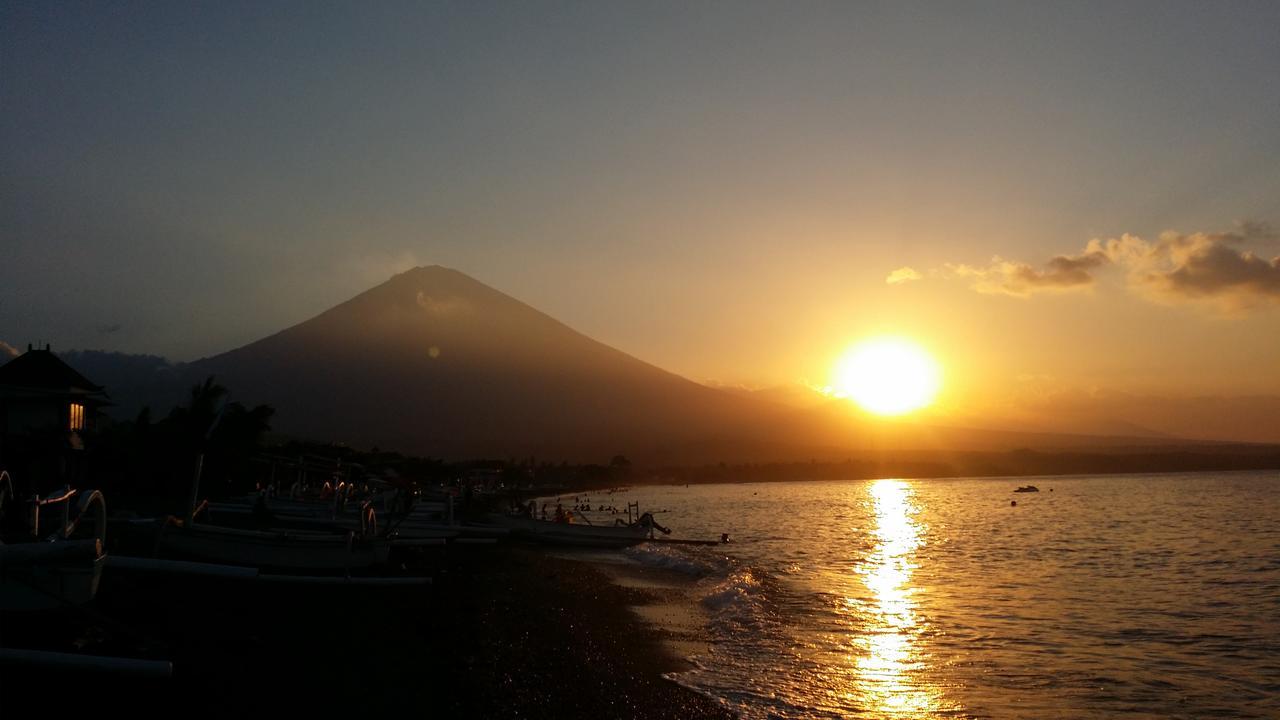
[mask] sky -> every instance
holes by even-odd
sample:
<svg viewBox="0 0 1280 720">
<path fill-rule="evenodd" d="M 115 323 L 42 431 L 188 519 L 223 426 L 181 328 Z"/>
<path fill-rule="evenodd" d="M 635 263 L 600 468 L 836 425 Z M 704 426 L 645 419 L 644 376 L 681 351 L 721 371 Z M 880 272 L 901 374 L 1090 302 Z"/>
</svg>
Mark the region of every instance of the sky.
<svg viewBox="0 0 1280 720">
<path fill-rule="evenodd" d="M 860 338 L 884 333 L 914 338 L 944 365 L 944 399 L 961 404 L 1018 394 L 1280 395 L 1280 131 L 1280 6 L 1275 3 L 320 3 L 1 3 L 0 17 L 0 340 L 195 358 L 231 349 L 311 317 L 413 265 L 454 267 L 628 353 L 701 382 L 753 386 L 826 382 L 836 357 Z"/>
</svg>

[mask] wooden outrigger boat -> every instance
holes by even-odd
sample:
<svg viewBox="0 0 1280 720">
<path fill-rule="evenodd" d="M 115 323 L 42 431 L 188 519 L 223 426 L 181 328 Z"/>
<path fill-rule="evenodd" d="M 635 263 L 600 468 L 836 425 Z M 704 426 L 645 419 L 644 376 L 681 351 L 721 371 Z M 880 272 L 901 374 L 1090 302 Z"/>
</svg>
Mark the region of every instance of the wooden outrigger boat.
<svg viewBox="0 0 1280 720">
<path fill-rule="evenodd" d="M 197 455 L 188 504 L 189 512 L 183 520 L 171 517 L 142 522 L 157 524 L 156 554 L 164 552 L 227 565 L 274 569 L 343 572 L 385 564 L 390 554 L 391 544 L 388 539 L 377 537 L 375 513 L 368 502 L 360 506 L 358 529 L 332 531 L 243 529 L 196 522 L 196 518 L 209 509 L 209 501 L 198 502 L 204 456 L 202 451 Z M 207 443 L 226 409 L 225 404 L 208 428 L 204 439 Z"/>
<path fill-rule="evenodd" d="M 637 524 L 612 526 L 563 523 L 533 519 L 526 516 L 491 514 L 488 519 L 496 525 L 509 529 L 513 536 L 547 544 L 608 548 L 619 548 L 633 545 L 649 540 L 651 533 L 650 529 Z"/>
<path fill-rule="evenodd" d="M 453 521 L 452 507 L 445 503 L 417 503 L 409 511 L 375 523 L 373 530 L 375 535 L 397 541 L 473 539 L 497 539 L 507 535 L 510 531 L 501 527 L 463 525 Z M 285 528 L 308 529 L 353 530 L 368 531 L 361 525 L 365 511 L 363 504 L 359 512 L 348 510 L 337 511 L 331 504 L 284 498 L 273 498 L 263 502 L 274 527 Z M 251 496 L 228 502 L 210 503 L 207 510 L 213 518 L 229 517 L 238 522 L 243 522 L 253 515 L 256 498 Z"/>
<path fill-rule="evenodd" d="M 361 536 L 354 532 L 336 533 L 299 530 L 250 530 L 197 523 L 187 525 L 162 527 L 159 545 L 163 552 L 192 557 L 213 562 L 251 567 L 296 570 L 319 570 L 342 571 L 370 567 L 386 563 L 391 547 L 390 540 Z"/>
<path fill-rule="evenodd" d="M 69 488 L 50 498 L 32 498 L 24 542 L 0 543 L 0 610 L 41 610 L 88 603 L 95 597 L 106 558 L 105 545 L 106 520 L 105 501 L 97 490 L 82 494 Z M 12 483 L 7 472 L 0 471 L 0 515 L 14 508 Z M 41 510 L 62 511 L 52 532 L 40 527 Z M 75 517 L 71 517 L 70 506 L 78 494 Z"/>
<path fill-rule="evenodd" d="M 628 506 L 628 517 L 632 508 L 636 511 L 636 520 L 624 523 L 619 518 L 611 525 L 534 519 L 527 514 L 491 514 L 488 519 L 499 526 L 509 528 L 514 536 L 548 544 L 581 546 L 603 548 L 619 548 L 633 545 L 653 539 L 655 529 L 669 535 L 670 530 L 658 524 L 650 513 L 639 514 L 638 505 Z"/>
</svg>

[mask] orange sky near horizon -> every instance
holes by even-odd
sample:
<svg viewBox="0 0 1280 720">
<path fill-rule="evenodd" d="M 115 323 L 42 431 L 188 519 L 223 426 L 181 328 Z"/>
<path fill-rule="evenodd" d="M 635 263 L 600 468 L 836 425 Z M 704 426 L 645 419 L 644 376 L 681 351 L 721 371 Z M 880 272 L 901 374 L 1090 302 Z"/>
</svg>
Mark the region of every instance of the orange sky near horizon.
<svg viewBox="0 0 1280 720">
<path fill-rule="evenodd" d="M 827 385 L 838 357 L 861 339 L 889 335 L 912 338 L 939 360 L 946 377 L 931 413 L 954 418 L 1005 418 L 1126 402 L 1195 430 L 1205 407 L 1165 413 L 1150 400 L 1280 396 L 1280 237 L 1264 223 L 1280 224 L 1280 117 L 1276 5 L 809 5 L 524 5 L 381 3 L 269 11 L 229 5 L 164 5 L 126 13 L 108 6 L 12 5 L 0 23 L 0 97 L 7 109 L 0 197 L 0 341 L 156 354 L 184 362 L 242 346 L 321 313 L 415 265 L 453 267 L 615 348 L 701 383 L 755 387 Z M 1205 425 L 1280 427 L 1280 416 L 1262 406 L 1212 415 Z"/>
</svg>

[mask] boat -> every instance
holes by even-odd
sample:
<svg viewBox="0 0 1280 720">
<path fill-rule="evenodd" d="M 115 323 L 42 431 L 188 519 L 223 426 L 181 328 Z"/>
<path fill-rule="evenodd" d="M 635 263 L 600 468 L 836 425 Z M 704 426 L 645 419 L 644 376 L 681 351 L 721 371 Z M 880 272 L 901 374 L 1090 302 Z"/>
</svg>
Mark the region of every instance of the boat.
<svg viewBox="0 0 1280 720">
<path fill-rule="evenodd" d="M 199 523 L 179 524 L 168 522 L 160 528 L 159 546 L 162 551 L 212 562 L 250 567 L 295 570 L 327 570 L 336 572 L 369 567 L 386 563 L 391 547 L 390 541 L 382 538 L 365 537 L 353 532 L 339 533 L 303 530 L 251 530 Z"/>
<path fill-rule="evenodd" d="M 106 560 L 105 543 L 106 522 L 105 499 L 97 490 L 82 494 L 76 490 L 66 488 L 47 498 L 33 497 L 26 527 L 21 538 L 6 538 L 11 542 L 0 542 L 0 610 L 45 610 L 88 603 L 95 597 Z M 12 483 L 7 472 L 0 471 L 0 515 L 14 509 Z M 40 527 L 41 513 L 54 515 L 58 522 L 52 529 Z M 74 515 L 70 511 L 76 496 Z"/>
<path fill-rule="evenodd" d="M 359 505 L 356 529 L 331 528 L 319 529 L 252 529 L 228 527 L 195 520 L 203 514 L 207 520 L 210 504 L 209 500 L 198 501 L 204 455 L 203 447 L 197 457 L 189 494 L 188 512 L 183 519 L 170 516 L 133 522 L 134 530 L 149 526 L 155 527 L 155 554 L 167 553 L 209 562 L 246 567 L 313 571 L 317 570 L 344 573 L 387 563 L 392 541 L 378 535 L 376 517 L 372 505 L 366 502 Z M 250 511 L 269 523 L 272 513 L 266 505 L 266 495 L 258 494 Z M 225 402 L 204 434 L 206 444 L 227 408 Z"/>
<path fill-rule="evenodd" d="M 494 524 L 509 530 L 512 536 L 546 544 L 581 546 L 603 548 L 618 548 L 631 546 L 649 540 L 651 529 L 638 524 L 613 526 L 555 522 L 535 519 L 529 517 L 500 514 L 491 514 L 488 519 Z"/>
<path fill-rule="evenodd" d="M 373 529 L 377 536 L 400 540 L 501 538 L 509 533 L 507 529 L 495 527 L 479 527 L 451 522 L 452 510 L 443 503 L 425 504 L 416 504 L 408 513 L 398 514 L 376 523 Z M 361 513 L 345 510 L 339 513 L 329 504 L 276 498 L 265 501 L 272 528 L 285 529 L 354 531 L 361 529 Z M 209 516 L 225 524 L 248 523 L 254 516 L 253 498 L 241 498 L 228 502 L 208 503 Z"/>
<path fill-rule="evenodd" d="M 525 514 L 490 514 L 489 521 L 497 525 L 509 529 L 513 536 L 547 544 L 568 545 L 603 548 L 618 548 L 630 546 L 652 539 L 655 529 L 669 535 L 670 530 L 658 524 L 651 513 L 646 512 L 633 522 L 625 523 L 619 518 L 611 525 L 544 520 L 537 519 Z"/>
<path fill-rule="evenodd" d="M 1030 485 L 1021 486 L 1012 492 L 1019 493 L 1030 493 L 1039 492 L 1038 486 Z"/>
<path fill-rule="evenodd" d="M 361 525 L 352 531 L 332 526 L 315 528 L 265 528 L 233 527 L 209 522 L 209 501 L 202 501 L 185 520 L 172 516 L 127 520 L 128 533 L 136 540 L 146 539 L 151 548 L 147 555 L 177 557 L 236 566 L 288 570 L 327 571 L 339 573 L 384 564 L 389 556 L 391 542 L 376 535 L 376 521 L 372 508 L 364 507 Z"/>
</svg>

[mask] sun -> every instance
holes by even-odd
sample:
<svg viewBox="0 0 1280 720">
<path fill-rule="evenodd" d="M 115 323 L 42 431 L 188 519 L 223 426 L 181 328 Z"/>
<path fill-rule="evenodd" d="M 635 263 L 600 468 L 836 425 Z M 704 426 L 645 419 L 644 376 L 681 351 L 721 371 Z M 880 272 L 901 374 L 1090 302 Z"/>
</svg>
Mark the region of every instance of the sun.
<svg viewBox="0 0 1280 720">
<path fill-rule="evenodd" d="M 941 371 L 937 362 L 919 345 L 909 340 L 893 337 L 883 337 L 863 341 L 849 349 L 837 362 L 833 370 L 833 388 L 839 395 L 850 397 L 862 408 L 879 415 L 899 415 L 928 406 L 934 399 L 941 386 Z"/>
</svg>

